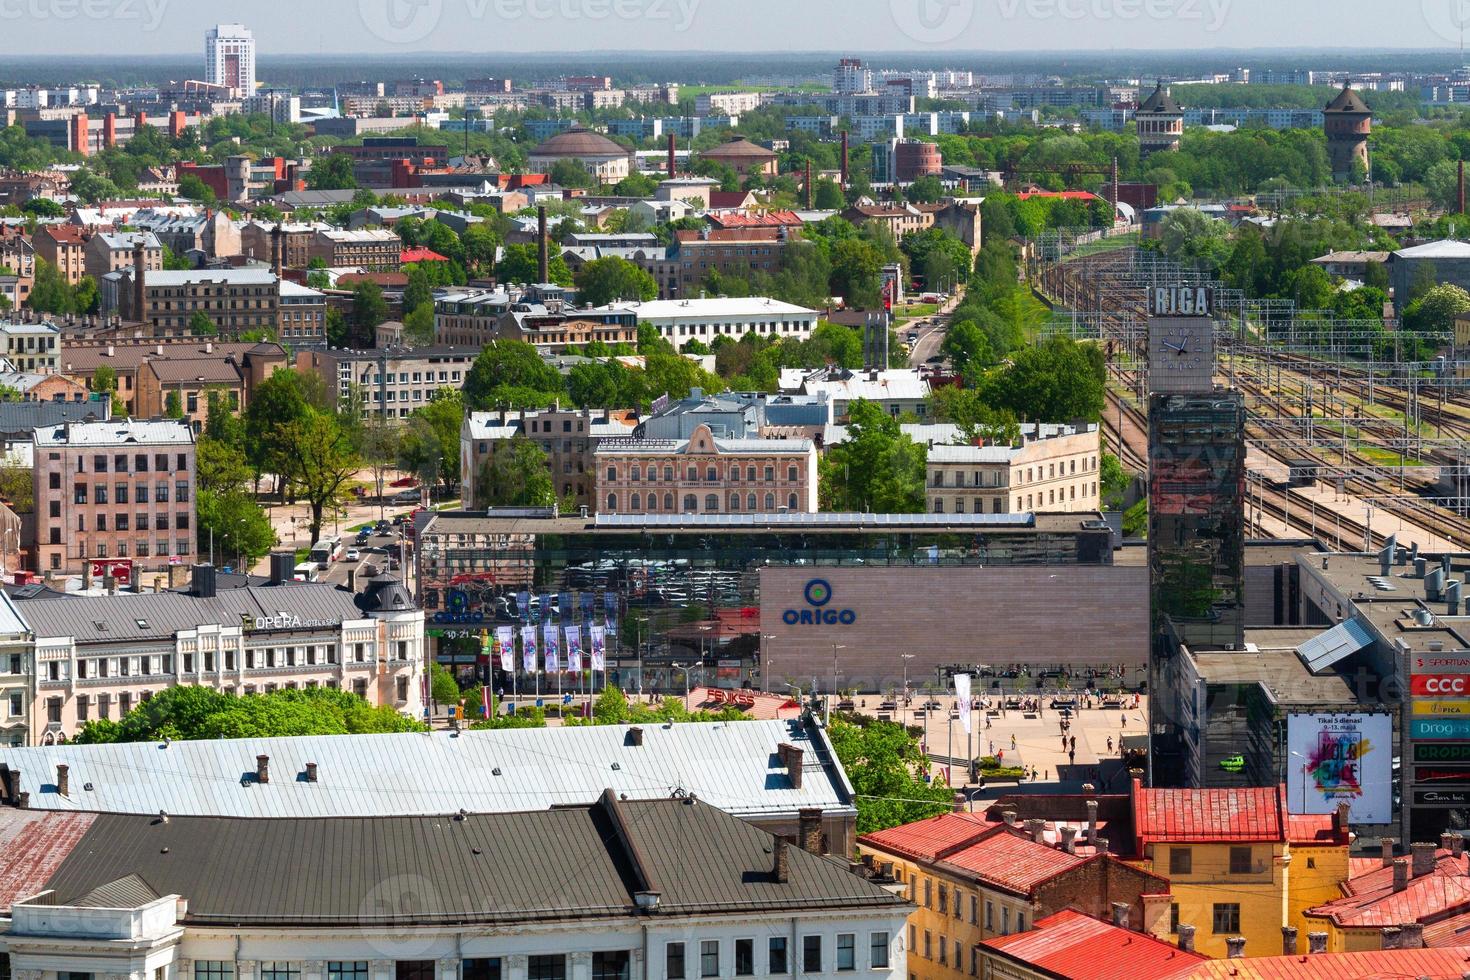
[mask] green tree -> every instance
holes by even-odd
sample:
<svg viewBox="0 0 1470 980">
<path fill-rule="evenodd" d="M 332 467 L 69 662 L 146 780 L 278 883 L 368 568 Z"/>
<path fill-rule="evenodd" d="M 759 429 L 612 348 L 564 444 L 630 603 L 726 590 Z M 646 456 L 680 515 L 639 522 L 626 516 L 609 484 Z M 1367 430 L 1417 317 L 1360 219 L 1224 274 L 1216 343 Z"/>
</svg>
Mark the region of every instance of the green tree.
<svg viewBox="0 0 1470 980">
<path fill-rule="evenodd" d="M 21 208 L 25 213 L 43 218 L 60 218 L 66 215 L 66 208 L 57 201 L 48 198 L 36 197 L 26 202 Z"/>
<path fill-rule="evenodd" d="M 459 686 L 452 674 L 444 667 L 437 663 L 432 663 L 429 668 L 431 697 L 433 701 L 441 705 L 458 705 L 461 694 Z"/>
<path fill-rule="evenodd" d="M 376 327 L 387 320 L 388 310 L 381 287 L 374 280 L 363 280 L 354 287 L 353 294 L 351 325 L 354 337 L 370 345 Z"/>
<path fill-rule="evenodd" d="M 429 402 L 414 411 L 410 417 L 413 422 L 423 423 L 438 461 L 437 475 L 447 485 L 457 484 L 460 479 L 460 433 L 464 416 L 463 394 L 459 389 L 443 388 L 434 393 Z"/>
<path fill-rule="evenodd" d="M 520 284 L 535 283 L 539 278 L 539 262 L 537 245 L 532 244 L 511 244 L 506 246 L 501 260 L 494 271 L 498 282 Z M 572 286 L 574 278 L 564 258 L 553 248 L 548 265 L 548 272 L 553 283 L 565 286 Z"/>
<path fill-rule="evenodd" d="M 217 203 L 217 197 L 215 193 L 197 174 L 185 173 L 179 176 L 179 196 L 190 201 L 194 201 L 207 206 L 212 206 Z"/>
<path fill-rule="evenodd" d="M 170 390 L 165 397 L 165 416 L 171 419 L 183 419 L 184 417 L 182 398 L 178 390 Z"/>
<path fill-rule="evenodd" d="M 315 161 L 306 176 L 307 185 L 310 190 L 339 190 L 352 189 L 358 186 L 355 176 L 353 158 L 345 154 L 335 153 Z"/>
<path fill-rule="evenodd" d="M 332 306 L 327 309 L 325 324 L 325 332 L 328 345 L 337 348 L 347 347 L 350 337 L 350 332 L 347 317 L 339 308 Z"/>
<path fill-rule="evenodd" d="M 516 436 L 483 463 L 475 488 L 475 508 L 486 508 L 498 506 L 548 507 L 557 501 L 547 455 L 538 444 L 521 436 Z"/>
<path fill-rule="evenodd" d="M 953 322 L 946 333 L 940 348 L 941 354 L 948 358 L 957 373 L 967 377 L 972 370 L 990 368 L 998 362 L 998 356 L 989 338 L 972 319 Z"/>
<path fill-rule="evenodd" d="M 602 306 L 620 300 L 645 302 L 654 299 L 658 293 L 657 283 L 647 271 L 617 255 L 588 261 L 576 272 L 575 279 L 579 302 L 587 306 Z"/>
<path fill-rule="evenodd" d="M 813 199 L 813 208 L 818 210 L 840 211 L 847 205 L 841 188 L 833 181 L 826 179 L 818 179 L 814 182 Z"/>
<path fill-rule="evenodd" d="M 849 406 L 848 439 L 828 449 L 819 462 L 821 508 L 825 511 L 886 513 L 922 513 L 925 509 L 925 483 L 926 449 L 901 431 L 899 421 L 874 403 L 859 399 Z"/>
<path fill-rule="evenodd" d="M 1470 310 L 1470 294 L 1460 286 L 1450 283 L 1444 283 L 1433 287 L 1420 298 L 1410 303 L 1404 314 L 1405 327 L 1416 332 L 1448 333 L 1453 331 L 1456 316 Z"/>
<path fill-rule="evenodd" d="M 284 474 L 289 484 L 308 505 L 311 513 L 310 538 L 314 541 L 319 539 L 327 507 L 336 507 L 344 501 L 346 484 L 357 470 L 360 460 L 337 421 L 332 415 L 309 408 L 303 416 L 287 423 L 282 427 L 281 442 L 284 449 Z"/>
<path fill-rule="evenodd" d="M 538 398 L 553 399 L 564 391 L 562 379 L 556 369 L 543 360 L 538 350 L 532 345 L 523 341 L 501 340 L 490 342 L 478 356 L 466 376 L 463 390 L 464 404 L 469 410 L 484 411 L 513 403 L 522 404 L 528 395 L 539 404 Z"/>
<path fill-rule="evenodd" d="M 257 385 L 243 416 L 245 454 L 256 474 L 287 474 L 292 449 L 287 433 L 287 427 L 303 419 L 310 410 L 302 377 L 297 371 L 275 371 Z"/>
<path fill-rule="evenodd" d="M 857 801 L 859 833 L 868 833 L 925 819 L 949 811 L 954 793 L 949 787 L 925 781 L 922 777 L 929 765 L 916 737 L 901 725 L 884 721 L 852 722 L 836 717 L 829 728 L 829 736 L 835 753 L 852 780 Z"/>
<path fill-rule="evenodd" d="M 411 346 L 425 346 L 433 344 L 435 340 L 435 319 L 433 302 L 426 302 L 412 308 L 403 321 L 403 336 Z"/>
<path fill-rule="evenodd" d="M 192 335 L 197 336 L 217 336 L 218 328 L 212 319 L 202 310 L 195 310 L 191 315 L 189 321 L 189 328 Z"/>
<path fill-rule="evenodd" d="M 405 267 L 408 280 L 404 290 L 402 306 L 404 310 L 412 311 L 427 303 L 432 307 L 433 297 L 433 291 L 427 271 L 418 262 Z"/>
<path fill-rule="evenodd" d="M 242 489 L 214 490 L 200 488 L 196 501 L 199 554 L 204 554 L 212 545 L 215 550 L 209 553 L 212 563 L 217 553 L 225 561 L 240 556 L 246 569 L 266 555 L 277 543 L 277 536 L 268 516 L 252 495 Z"/>
<path fill-rule="evenodd" d="M 1102 499 L 1106 507 L 1111 510 L 1118 509 L 1121 505 L 1131 483 L 1131 478 L 1116 455 L 1109 452 L 1102 452 L 1100 459 L 1100 490 Z"/>
<path fill-rule="evenodd" d="M 44 259 L 38 257 L 35 261 L 34 279 L 31 291 L 27 299 L 27 304 L 32 310 L 61 315 L 76 312 L 75 296 L 72 288 L 56 266 Z"/>
<path fill-rule="evenodd" d="M 597 180 L 581 161 L 576 159 L 563 159 L 555 161 L 550 170 L 549 177 L 551 183 L 562 187 L 577 188 L 591 188 L 597 186 Z"/>
<path fill-rule="evenodd" d="M 1105 398 L 1105 366 L 1101 350 L 1093 343 L 1079 343 L 1063 336 L 1056 336 L 1039 345 L 1018 350 L 1009 364 L 988 374 L 981 384 L 981 396 L 988 404 L 1011 413 L 1019 419 L 1041 422 L 1099 421 Z"/>
</svg>

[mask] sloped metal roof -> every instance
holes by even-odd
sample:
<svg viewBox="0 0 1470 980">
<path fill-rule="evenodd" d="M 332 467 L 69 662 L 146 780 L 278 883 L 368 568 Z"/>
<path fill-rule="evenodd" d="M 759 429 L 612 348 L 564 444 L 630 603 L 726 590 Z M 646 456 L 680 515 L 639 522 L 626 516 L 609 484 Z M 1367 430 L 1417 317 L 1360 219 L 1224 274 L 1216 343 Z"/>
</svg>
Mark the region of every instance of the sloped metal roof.
<svg viewBox="0 0 1470 980">
<path fill-rule="evenodd" d="M 1354 619 L 1347 619 L 1296 647 L 1298 653 L 1311 673 L 1316 673 L 1334 665 L 1348 656 L 1373 644 L 1374 640 L 1368 629 Z"/>
<path fill-rule="evenodd" d="M 662 799 L 689 794 L 738 816 L 787 815 L 807 806 L 832 813 L 854 813 L 851 785 L 820 730 L 791 720 L 643 725 L 643 745 L 632 746 L 627 726 L 598 726 L 449 733 L 406 733 L 13 748 L 0 748 L 0 765 L 18 771 L 32 809 L 243 817 L 304 817 L 497 813 L 587 804 L 608 786 L 631 799 Z M 794 789 L 775 753 L 783 741 L 804 749 L 802 788 Z M 269 756 L 270 781 L 264 785 L 254 780 L 257 755 Z M 56 792 L 56 765 L 69 765 L 69 797 Z M 318 782 L 305 780 L 306 763 L 317 763 Z"/>
</svg>

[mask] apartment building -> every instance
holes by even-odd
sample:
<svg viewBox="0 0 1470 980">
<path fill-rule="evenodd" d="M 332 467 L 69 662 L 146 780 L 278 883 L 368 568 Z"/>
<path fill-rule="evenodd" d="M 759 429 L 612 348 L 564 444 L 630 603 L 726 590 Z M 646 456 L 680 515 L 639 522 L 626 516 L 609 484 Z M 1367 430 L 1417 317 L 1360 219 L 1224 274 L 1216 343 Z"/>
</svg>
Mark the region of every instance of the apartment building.
<svg viewBox="0 0 1470 980">
<path fill-rule="evenodd" d="M 700 94 L 695 101 L 695 111 L 698 116 L 708 116 L 713 115 L 736 116 L 759 109 L 764 97 L 758 92 L 712 92 Z"/>
<path fill-rule="evenodd" d="M 331 226 L 321 222 L 285 222 L 276 224 L 250 221 L 241 228 L 240 235 L 241 254 L 252 257 L 258 261 L 275 264 L 275 244 L 278 228 L 281 247 L 281 261 L 284 268 L 306 269 L 312 256 L 312 247 L 316 233 L 331 230 Z"/>
<path fill-rule="evenodd" d="M 555 492 L 559 498 L 572 498 L 577 505 L 594 508 L 595 481 L 593 476 L 596 450 L 603 440 L 629 437 L 633 431 L 633 422 L 605 411 L 554 407 L 544 410 L 481 412 L 468 412 L 461 429 L 461 483 L 462 503 L 466 509 L 483 508 L 495 495 L 495 488 L 487 482 L 492 476 L 486 465 L 493 463 L 496 455 L 511 450 L 515 439 L 524 438 L 536 443 L 547 455 Z"/>
<path fill-rule="evenodd" d="M 360 390 L 366 411 L 388 418 L 405 418 L 415 409 L 431 401 L 441 389 L 462 389 L 465 377 L 481 349 L 477 347 L 434 345 L 420 348 L 398 347 L 374 350 L 329 349 L 297 352 L 297 368 L 316 372 L 322 379 L 329 393 L 339 403 L 350 398 L 354 387 Z"/>
<path fill-rule="evenodd" d="M 928 450 L 926 488 L 927 509 L 934 513 L 1020 513 L 1044 511 L 1092 512 L 1100 509 L 1100 444 L 1097 424 L 1081 426 L 1044 424 L 1023 425 L 1021 445 L 935 445 Z"/>
<path fill-rule="evenodd" d="M 721 335 L 737 340 L 752 332 L 767 338 L 800 340 L 808 338 L 820 319 L 819 312 L 765 297 L 660 300 L 631 304 L 614 304 L 589 311 L 596 314 L 621 312 L 632 315 L 634 322 L 653 324 L 661 336 L 680 349 L 691 340 L 698 340 L 707 345 Z"/>
<path fill-rule="evenodd" d="M 161 271 L 163 267 L 163 247 L 156 235 L 146 231 L 120 231 L 116 232 L 99 232 L 91 236 L 84 245 L 84 273 L 99 281 L 108 273 L 135 268 L 136 250 L 141 246 L 145 272 Z"/>
<path fill-rule="evenodd" d="M 239 390 L 241 407 L 246 404 L 254 387 L 276 370 L 290 365 L 285 351 L 279 344 L 222 341 L 185 338 L 171 341 L 158 340 L 96 344 L 66 344 L 60 354 L 58 372 L 85 385 L 98 368 L 105 365 L 113 371 L 117 383 L 116 393 L 133 416 L 148 417 L 163 413 L 164 379 L 188 372 L 205 362 L 233 367 L 235 380 L 222 383 L 226 398 L 230 390 Z M 143 380 L 142 374 L 153 371 L 159 382 Z M 156 372 L 151 366 L 154 362 L 164 363 Z M 207 372 L 195 369 L 194 378 Z M 165 366 L 170 362 L 183 366 L 172 368 Z M 211 380 L 206 386 L 212 389 L 217 385 Z M 155 388 L 145 395 L 144 387 Z"/>
<path fill-rule="evenodd" d="M 8 593 L 0 592 L 0 746 L 22 746 L 29 743 L 32 726 L 31 717 L 35 678 L 33 650 L 29 635 L 29 628 L 17 611 L 15 603 Z"/>
<path fill-rule="evenodd" d="M 92 558 L 131 558 L 137 570 L 159 570 L 189 560 L 194 553 L 196 477 L 195 433 L 189 424 L 176 420 L 125 419 L 93 422 L 70 422 L 35 430 L 33 437 L 34 466 L 33 485 L 37 505 L 33 547 L 38 571 L 78 573 Z"/>
<path fill-rule="evenodd" d="M 44 224 L 37 228 L 32 240 L 37 258 L 56 267 L 65 281 L 75 286 L 86 273 L 86 256 L 85 247 L 90 234 L 80 226 L 59 224 Z"/>
<path fill-rule="evenodd" d="M 279 283 L 279 300 L 277 330 L 277 337 L 295 346 L 326 344 L 327 294 L 283 278 Z"/>
<path fill-rule="evenodd" d="M 360 267 L 370 271 L 396 271 L 401 265 L 402 241 L 396 234 L 385 229 L 363 229 L 355 230 L 316 230 L 308 250 L 307 260 L 321 259 L 329 267 Z"/>
<path fill-rule="evenodd" d="M 569 347 L 579 347 L 596 341 L 608 344 L 636 343 L 638 322 L 628 310 L 609 308 L 581 310 L 567 306 L 563 301 L 561 287 L 542 285 L 528 288 L 523 294 L 514 296 L 503 290 L 463 290 L 437 296 L 435 302 L 435 338 L 441 343 L 481 347 L 496 340 L 511 339 L 524 341 L 544 350 L 560 352 Z"/>
<path fill-rule="evenodd" d="M 699 425 L 687 440 L 621 439 L 603 441 L 595 450 L 597 509 L 599 513 L 660 514 L 695 513 L 815 513 L 818 508 L 817 454 L 814 442 L 804 439 L 716 439 L 708 425 Z"/>
<path fill-rule="evenodd" d="M 154 336 L 183 338 L 191 335 L 190 320 L 195 312 L 204 312 L 215 325 L 221 337 L 232 338 L 247 330 L 276 330 L 279 322 L 280 291 L 277 277 L 269 269 L 259 268 L 146 271 L 139 287 L 136 270 L 113 273 L 103 283 L 104 296 L 109 293 L 108 280 L 117 277 L 110 293 L 115 297 L 119 314 L 125 319 L 145 323 Z"/>
<path fill-rule="evenodd" d="M 213 566 L 195 565 L 189 590 L 21 599 L 16 605 L 33 638 L 36 677 L 32 745 L 70 740 L 88 720 L 119 718 L 155 694 L 181 684 L 240 694 L 325 686 L 353 691 L 375 705 L 388 705 L 416 717 L 423 713 L 423 615 L 396 579 L 373 579 L 360 609 L 351 593 L 326 584 L 291 582 L 289 555 L 276 555 L 269 584 L 220 589 Z"/>
<path fill-rule="evenodd" d="M 13 293 L 9 295 L 12 308 L 17 308 L 26 303 L 34 284 L 36 252 L 30 238 L 17 235 L 6 238 L 4 226 L 0 226 L 0 266 L 11 271 L 14 282 Z"/>
<path fill-rule="evenodd" d="M 60 345 L 60 328 L 49 320 L 38 321 L 0 319 L 0 356 L 16 370 L 23 373 L 44 374 L 57 372 Z"/>
</svg>

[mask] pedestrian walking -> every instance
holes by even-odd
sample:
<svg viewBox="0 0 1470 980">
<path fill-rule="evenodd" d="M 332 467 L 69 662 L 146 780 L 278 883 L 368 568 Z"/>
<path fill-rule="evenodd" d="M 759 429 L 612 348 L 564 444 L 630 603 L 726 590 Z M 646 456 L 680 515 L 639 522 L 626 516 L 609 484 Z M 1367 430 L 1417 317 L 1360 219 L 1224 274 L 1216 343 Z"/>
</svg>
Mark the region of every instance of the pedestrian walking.
<svg viewBox="0 0 1470 980">
<path fill-rule="evenodd" d="M 1107 736 L 1107 749 L 1110 753 L 1113 749 L 1113 741 L 1112 736 Z"/>
<path fill-rule="evenodd" d="M 1075 754 L 1076 756 L 1075 749 L 1069 751 L 1069 764 L 1075 764 Z"/>
<path fill-rule="evenodd" d="M 1016 738 L 1013 733 L 1010 737 L 1010 742 L 1012 750 L 1016 750 Z"/>
</svg>

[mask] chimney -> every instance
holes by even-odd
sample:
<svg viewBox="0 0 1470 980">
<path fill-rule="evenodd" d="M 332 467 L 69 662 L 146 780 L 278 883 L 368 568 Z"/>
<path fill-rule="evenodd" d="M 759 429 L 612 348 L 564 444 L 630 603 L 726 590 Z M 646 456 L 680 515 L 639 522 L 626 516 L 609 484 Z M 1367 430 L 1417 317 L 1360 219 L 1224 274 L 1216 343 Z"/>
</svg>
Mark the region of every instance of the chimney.
<svg viewBox="0 0 1470 980">
<path fill-rule="evenodd" d="M 1195 946 L 1195 935 L 1196 927 L 1190 924 L 1180 923 L 1177 930 L 1178 940 L 1178 946 L 1180 950 L 1188 952 L 1194 952 Z"/>
<path fill-rule="evenodd" d="M 111 148 L 117 145 L 117 134 L 116 129 L 117 121 L 117 117 L 115 113 L 109 112 L 104 116 L 103 125 L 103 140 L 105 148 Z"/>
<path fill-rule="evenodd" d="M 294 554 L 277 552 L 270 555 L 269 574 L 269 584 L 275 586 L 291 581 L 294 574 Z"/>
<path fill-rule="evenodd" d="M 1064 826 L 1059 829 L 1061 839 L 1060 846 L 1063 851 L 1069 854 L 1075 854 L 1076 850 L 1075 840 L 1077 832 L 1076 828 L 1069 826 Z"/>
<path fill-rule="evenodd" d="M 1393 891 L 1397 893 L 1406 890 L 1409 877 L 1409 863 L 1407 859 L 1398 858 L 1393 861 Z"/>
<path fill-rule="evenodd" d="M 212 564 L 199 564 L 192 567 L 192 594 L 200 598 L 214 598 L 217 594 L 217 583 L 216 570 Z"/>
<path fill-rule="evenodd" d="M 1402 948 L 1402 929 L 1396 926 L 1388 926 L 1382 928 L 1380 932 L 1381 940 L 1381 949 L 1386 950 L 1397 950 Z"/>
<path fill-rule="evenodd" d="M 785 766 L 792 788 L 797 789 L 802 788 L 803 750 L 787 743 L 781 743 L 778 747 L 778 755 L 781 761 Z"/>
<path fill-rule="evenodd" d="M 1455 834 L 1449 831 L 1442 833 L 1440 840 L 1440 850 L 1449 851 L 1453 852 Z"/>
<path fill-rule="evenodd" d="M 1465 840 L 1462 834 L 1456 834 L 1452 836 L 1451 847 L 1452 855 L 1458 859 L 1462 854 Z"/>
<path fill-rule="evenodd" d="M 141 235 L 135 243 L 133 254 L 133 279 L 134 307 L 132 311 L 133 319 L 142 322 L 147 322 L 145 304 L 146 300 L 145 285 L 146 252 Z"/>
<path fill-rule="evenodd" d="M 849 177 L 849 136 L 848 131 L 844 130 L 841 135 L 841 153 L 840 176 L 841 186 L 844 191 L 847 189 Z"/>
<path fill-rule="evenodd" d="M 951 805 L 952 812 L 961 813 L 967 811 L 968 802 L 968 798 L 964 792 L 957 792 L 953 794 Z"/>
<path fill-rule="evenodd" d="M 1001 815 L 1004 822 L 1008 827 L 1017 827 L 1017 813 L 1014 811 L 1007 811 L 1003 811 Z"/>
<path fill-rule="evenodd" d="M 822 842 L 823 830 L 822 824 L 823 812 L 820 808 L 800 808 L 798 812 L 798 831 L 800 846 L 809 853 L 820 856 L 823 852 Z"/>
<path fill-rule="evenodd" d="M 1110 843 L 1108 838 L 1099 836 L 1095 838 L 1094 847 L 1099 853 L 1107 853 L 1109 850 Z"/>
<path fill-rule="evenodd" d="M 1456 200 L 1457 212 L 1462 214 L 1466 212 L 1466 185 L 1464 160 L 1458 161 L 1457 176 L 1457 196 Z"/>
<path fill-rule="evenodd" d="M 1411 845 L 1411 871 L 1412 877 L 1417 878 L 1433 872 L 1435 863 L 1435 845 L 1431 843 L 1416 842 Z"/>
<path fill-rule="evenodd" d="M 1028 834 L 1035 843 L 1042 844 L 1044 840 L 1046 821 L 1041 819 L 1027 819 L 1025 829 Z"/>
<path fill-rule="evenodd" d="M 1351 804 L 1347 802 L 1339 802 L 1336 807 L 1336 812 L 1335 829 L 1344 835 L 1348 832 L 1350 824 L 1350 818 Z"/>
<path fill-rule="evenodd" d="M 1298 929 L 1293 926 L 1283 926 L 1281 930 L 1282 934 L 1283 955 L 1288 956 L 1293 956 L 1297 955 L 1298 940 Z"/>
<path fill-rule="evenodd" d="M 1325 932 L 1308 932 L 1308 954 L 1318 954 L 1326 952 L 1328 934 Z"/>
<path fill-rule="evenodd" d="M 1097 819 L 1099 803 L 1096 799 L 1088 799 L 1086 803 L 1087 817 L 1086 838 L 1089 844 L 1095 844 L 1097 837 Z"/>
<path fill-rule="evenodd" d="M 806 209 L 811 210 L 814 206 L 814 190 L 812 180 L 812 166 L 810 158 L 806 159 L 805 172 L 804 195 Z"/>
<path fill-rule="evenodd" d="M 314 783 L 318 782 L 318 764 L 314 762 L 308 762 L 305 766 L 305 774 L 307 782 Z"/>
<path fill-rule="evenodd" d="M 627 744 L 637 747 L 643 745 L 643 741 L 644 733 L 641 727 L 634 726 L 628 730 Z"/>
<path fill-rule="evenodd" d="M 1423 935 L 1424 925 L 1418 922 L 1410 922 L 1401 925 L 1401 949 L 1424 949 Z"/>
<path fill-rule="evenodd" d="M 1444 598 L 1447 604 L 1446 611 L 1448 616 L 1459 616 L 1462 591 L 1462 584 L 1460 580 L 1451 580 L 1444 590 Z"/>
<path fill-rule="evenodd" d="M 539 283 L 545 283 L 549 281 L 549 248 L 546 209 L 544 205 L 537 208 L 538 226 L 538 265 Z"/>
<path fill-rule="evenodd" d="M 677 175 L 676 151 L 676 135 L 671 132 L 667 136 L 667 158 L 666 162 L 667 176 L 672 179 Z"/>
<path fill-rule="evenodd" d="M 1380 837 L 1381 859 L 1381 867 L 1390 867 L 1393 863 L 1394 857 L 1395 839 L 1390 837 Z"/>
<path fill-rule="evenodd" d="M 1130 907 L 1127 903 L 1117 902 L 1111 903 L 1111 920 L 1113 925 L 1120 928 L 1129 928 L 1129 919 Z"/>
<path fill-rule="evenodd" d="M 1244 957 L 1244 950 L 1246 942 L 1246 938 L 1237 936 L 1226 939 L 1227 953 L 1227 959 L 1238 959 Z"/>
<path fill-rule="evenodd" d="M 58 764 L 56 768 L 56 778 L 57 792 L 62 796 L 69 796 L 69 767 L 64 764 Z"/>
<path fill-rule="evenodd" d="M 271 237 L 272 259 L 272 269 L 274 274 L 279 280 L 282 276 L 283 270 L 284 233 L 282 225 L 279 221 L 272 231 Z"/>
<path fill-rule="evenodd" d="M 789 879 L 789 865 L 788 844 L 785 838 L 777 836 L 774 841 L 773 877 L 777 883 L 786 883 Z"/>
<path fill-rule="evenodd" d="M 256 781 L 261 784 L 269 784 L 269 755 L 261 754 L 256 756 Z"/>
</svg>

